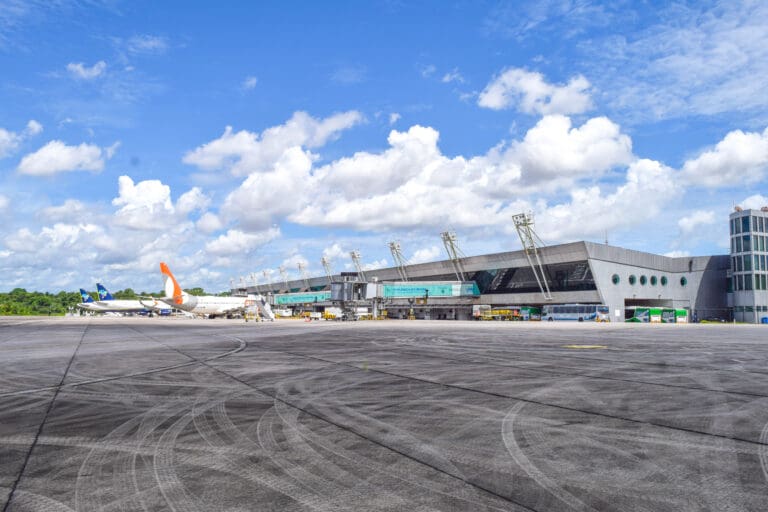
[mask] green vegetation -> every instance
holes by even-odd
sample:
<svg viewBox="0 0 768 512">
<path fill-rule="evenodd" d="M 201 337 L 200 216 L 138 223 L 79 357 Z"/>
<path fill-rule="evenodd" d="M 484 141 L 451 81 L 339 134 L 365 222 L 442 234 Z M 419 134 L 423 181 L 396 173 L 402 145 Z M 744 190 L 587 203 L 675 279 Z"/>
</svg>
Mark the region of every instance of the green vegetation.
<svg viewBox="0 0 768 512">
<path fill-rule="evenodd" d="M 63 315 L 82 301 L 81 295 L 77 292 L 68 292 L 62 291 L 55 294 L 44 292 L 29 292 L 22 288 L 17 288 L 7 293 L 0 293 L 0 316 L 36 316 Z M 126 300 L 137 300 L 141 297 L 152 296 L 159 297 L 165 296 L 163 291 L 135 293 L 131 288 L 111 293 L 115 299 Z M 201 287 L 184 290 L 192 295 L 207 295 Z M 97 292 L 88 292 L 95 300 L 99 300 Z M 229 295 L 228 291 L 219 295 Z"/>
<path fill-rule="evenodd" d="M 68 307 L 73 307 L 82 300 L 78 292 L 66 292 L 62 291 L 56 294 L 37 292 L 28 292 L 22 288 L 17 288 L 8 293 L 0 293 L 0 315 L 4 316 L 13 315 L 63 315 L 68 311 Z"/>
</svg>

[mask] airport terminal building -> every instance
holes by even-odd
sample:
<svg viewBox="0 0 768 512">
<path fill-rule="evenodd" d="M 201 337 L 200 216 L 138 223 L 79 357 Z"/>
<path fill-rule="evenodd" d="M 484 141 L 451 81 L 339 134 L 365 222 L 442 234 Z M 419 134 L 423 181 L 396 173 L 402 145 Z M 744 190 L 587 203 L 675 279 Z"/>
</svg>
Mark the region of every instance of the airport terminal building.
<svg viewBox="0 0 768 512">
<path fill-rule="evenodd" d="M 373 315 L 394 318 L 439 319 L 471 319 L 479 307 L 492 308 L 563 305 L 607 305 L 610 321 L 624 321 L 636 308 L 671 308 L 687 310 L 689 321 L 716 320 L 755 323 L 768 321 L 768 208 L 743 210 L 737 206 L 730 216 L 731 251 L 729 255 L 670 257 L 585 241 L 536 248 L 535 260 L 526 249 L 485 255 L 450 258 L 442 261 L 315 277 L 264 284 L 237 289 L 234 293 L 259 293 L 267 296 L 274 309 L 292 314 L 299 312 L 319 312 L 351 306 L 370 311 Z"/>
<path fill-rule="evenodd" d="M 756 323 L 764 318 L 768 318 L 768 254 L 768 207 L 743 210 L 737 206 L 730 216 L 730 237 L 731 259 L 729 281 L 729 305 L 732 309 L 735 321 Z"/>
<path fill-rule="evenodd" d="M 692 320 L 712 318 L 731 320 L 733 313 L 729 295 L 731 257 L 727 255 L 672 258 L 613 246 L 583 241 L 538 248 L 538 254 L 549 291 L 549 297 L 537 281 L 536 272 L 524 250 L 460 258 L 460 274 L 455 260 L 447 259 L 442 261 L 365 271 L 364 276 L 348 273 L 252 286 L 246 291 L 267 295 L 274 309 L 289 308 L 293 311 L 323 311 L 338 305 L 339 300 L 367 305 L 391 318 L 450 319 L 472 319 L 473 306 L 486 305 L 493 307 L 516 306 L 545 306 L 551 304 L 602 304 L 608 306 L 612 321 L 624 321 L 627 310 L 634 307 L 663 307 L 688 309 Z M 332 291 L 340 282 L 349 282 L 353 295 L 334 297 Z"/>
</svg>

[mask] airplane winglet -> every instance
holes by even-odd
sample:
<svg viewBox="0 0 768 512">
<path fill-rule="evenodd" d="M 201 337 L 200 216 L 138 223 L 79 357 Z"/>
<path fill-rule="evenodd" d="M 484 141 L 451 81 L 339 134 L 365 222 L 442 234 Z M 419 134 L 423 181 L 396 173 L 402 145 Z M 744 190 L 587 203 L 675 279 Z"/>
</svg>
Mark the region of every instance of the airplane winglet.
<svg viewBox="0 0 768 512">
<path fill-rule="evenodd" d="M 162 274 L 166 276 L 165 290 L 166 296 L 172 296 L 175 304 L 182 304 L 183 300 L 182 291 L 178 283 L 166 263 L 160 261 L 160 270 Z"/>
</svg>

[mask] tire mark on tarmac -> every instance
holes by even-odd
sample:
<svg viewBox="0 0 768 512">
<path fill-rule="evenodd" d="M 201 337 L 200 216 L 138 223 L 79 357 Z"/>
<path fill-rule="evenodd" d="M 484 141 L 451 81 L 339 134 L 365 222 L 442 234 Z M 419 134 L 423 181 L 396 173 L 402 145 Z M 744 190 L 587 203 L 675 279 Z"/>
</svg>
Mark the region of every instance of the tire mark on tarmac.
<svg viewBox="0 0 768 512">
<path fill-rule="evenodd" d="M 83 342 L 90 326 L 90 322 L 85 324 L 85 327 L 78 342 L 66 366 L 58 386 L 50 401 L 38 428 L 33 441 L 28 450 L 21 468 L 12 486 L 2 512 L 6 512 L 13 501 L 19 483 L 23 476 L 30 459 L 50 413 L 57 398 L 62 385 Z"/>
<path fill-rule="evenodd" d="M 260 388 L 238 377 L 200 360 L 197 363 L 238 382 L 243 385 L 290 407 L 297 409 L 306 414 L 356 436 L 364 440 L 422 465 L 426 466 L 439 473 L 455 479 L 504 501 L 526 510 L 538 512 L 534 509 L 529 507 L 509 496 L 504 495 L 468 478 L 462 475 L 453 473 L 430 463 L 399 449 L 398 447 L 391 446 L 351 427 L 327 418 L 323 415 L 291 402 L 269 391 Z M 180 350 L 164 343 L 147 334 L 132 328 L 145 337 L 158 343 L 187 357 L 192 357 Z M 324 361 L 332 365 L 340 364 L 333 361 Z M 230 336 L 232 338 L 237 339 L 248 345 L 244 340 Z M 290 355 L 296 355 L 289 352 L 284 352 Z"/>
<path fill-rule="evenodd" d="M 301 410 L 279 402 L 275 402 L 275 410 L 284 424 L 288 426 L 287 438 L 290 443 L 298 443 L 302 442 L 307 445 L 314 445 L 351 463 L 364 466 L 373 471 L 408 485 L 419 487 L 427 491 L 451 498 L 472 505 L 474 510 L 491 508 L 498 511 L 497 508 L 489 504 L 484 504 L 478 501 L 478 490 L 472 487 L 466 487 L 452 488 L 450 493 L 437 485 L 430 485 L 431 481 L 424 482 L 423 479 L 414 480 L 414 473 L 398 471 L 393 466 L 374 459 L 360 459 L 359 454 L 328 442 L 328 440 L 302 424 L 299 420 Z M 428 470 L 432 468 L 421 465 Z M 310 401 L 305 400 L 302 405 Z"/>
<path fill-rule="evenodd" d="M 427 384 L 495 397 L 520 401 L 532 404 L 607 418 L 652 426 L 713 437 L 760 446 L 767 445 L 762 441 L 722 434 L 650 421 L 644 420 L 597 411 L 566 406 L 518 396 L 476 389 L 469 387 L 435 381 L 424 378 L 410 376 L 373 368 L 369 366 L 362 368 L 350 363 L 334 361 L 315 356 L 308 355 L 290 351 L 283 351 L 271 348 L 270 350 L 300 357 L 348 367 L 361 371 L 369 371 L 383 374 L 398 378 L 422 382 Z"/>
<path fill-rule="evenodd" d="M 606 380 L 663 387 L 713 392 L 718 393 L 739 395 L 762 398 L 768 398 L 768 394 L 753 393 L 740 391 L 731 391 L 720 389 L 653 382 L 647 381 L 595 375 L 591 373 L 574 372 L 569 373 L 530 366 L 518 365 L 499 361 L 505 361 L 502 359 L 482 356 L 475 353 L 465 353 L 476 359 L 462 359 L 428 352 L 408 351 L 405 350 L 396 352 L 401 353 L 429 357 L 463 363 L 470 362 L 486 364 L 490 366 L 514 368 L 529 371 L 567 377 L 577 376 L 597 380 Z M 372 342 L 381 347 L 382 351 L 394 352 L 394 350 L 388 348 L 384 345 Z M 623 368 L 614 368 L 613 370 L 620 370 Z M 621 364 L 633 364 L 623 362 Z"/>
<path fill-rule="evenodd" d="M 199 364 L 238 382 L 245 385 L 249 388 L 269 397 L 276 403 L 282 403 L 345 431 L 349 432 L 370 442 L 441 473 L 460 480 L 475 488 L 482 490 L 503 500 L 516 505 L 526 510 L 535 510 L 518 503 L 513 499 L 504 496 L 470 481 L 462 475 L 456 475 L 374 439 L 366 436 L 347 426 L 335 422 L 316 413 L 311 412 L 267 391 L 258 388 L 229 373 L 210 365 L 204 360 L 192 360 L 191 364 Z M 320 496 L 311 497 L 296 493 L 296 489 L 292 489 L 278 479 L 255 468 L 251 467 L 251 471 L 256 473 L 256 480 L 305 505 L 323 510 L 334 510 L 339 507 L 330 508 L 318 503 L 316 499 L 321 498 L 321 503 L 327 499 Z M 173 474 L 169 474 L 164 470 L 158 473 L 155 465 L 157 481 L 160 485 L 160 489 L 172 509 L 176 510 L 175 503 L 182 502 L 180 510 L 194 510 L 192 503 Z M 135 331 L 144 337 L 153 341 L 188 358 L 194 359 L 182 350 L 167 344 L 150 335 L 131 327 Z M 183 421 L 186 416 L 173 423 L 172 429 L 182 424 L 186 426 L 191 420 Z M 226 336 L 241 343 L 248 344 L 243 340 L 233 336 Z M 157 453 L 154 459 L 156 465 L 158 458 Z M 166 454 L 165 463 L 170 455 Z M 162 436 L 166 439 L 167 431 Z M 163 468 L 170 467 L 163 464 Z"/>
<path fill-rule="evenodd" d="M 59 390 L 63 388 L 68 388 L 99 383 L 121 380 L 122 379 L 148 375 L 156 373 L 160 373 L 171 370 L 196 365 L 208 361 L 212 361 L 226 357 L 239 352 L 246 348 L 246 342 L 238 338 L 230 336 L 221 336 L 238 341 L 238 347 L 226 352 L 205 358 L 196 359 L 186 354 L 182 354 L 191 359 L 187 362 L 155 368 L 147 370 L 114 376 L 83 380 L 65 384 L 61 383 L 58 385 L 0 393 L 0 398 L 8 396 L 12 396 L 26 394 L 32 394 L 46 391 Z M 164 345 L 163 343 L 156 340 L 152 340 Z M 166 345 L 167 348 L 178 351 Z"/>
</svg>

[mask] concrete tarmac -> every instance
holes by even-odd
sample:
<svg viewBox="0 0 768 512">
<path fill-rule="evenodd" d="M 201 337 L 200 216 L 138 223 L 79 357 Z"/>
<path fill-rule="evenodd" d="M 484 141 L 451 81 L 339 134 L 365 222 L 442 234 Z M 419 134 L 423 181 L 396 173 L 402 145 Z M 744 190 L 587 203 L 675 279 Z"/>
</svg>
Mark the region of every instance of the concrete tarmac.
<svg viewBox="0 0 768 512">
<path fill-rule="evenodd" d="M 50 319 L 0 318 L 0 511 L 44 511 L 432 511 L 588 511 L 768 511 L 768 326 L 592 324 L 414 321 L 245 323 L 241 321 L 154 318 Z"/>
</svg>

